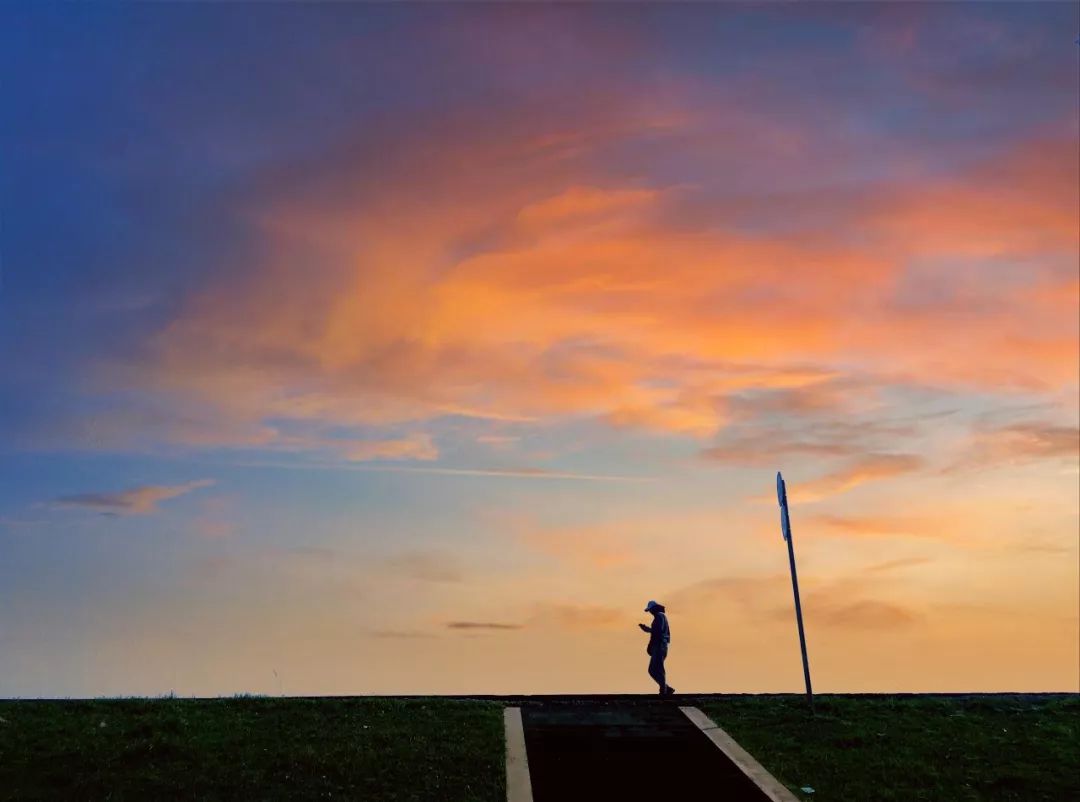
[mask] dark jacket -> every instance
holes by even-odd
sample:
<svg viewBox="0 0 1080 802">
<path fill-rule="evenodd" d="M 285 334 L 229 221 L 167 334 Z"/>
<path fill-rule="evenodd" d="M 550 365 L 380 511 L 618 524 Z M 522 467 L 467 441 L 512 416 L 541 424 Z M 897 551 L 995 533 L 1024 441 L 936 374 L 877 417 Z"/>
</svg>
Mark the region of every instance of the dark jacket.
<svg viewBox="0 0 1080 802">
<path fill-rule="evenodd" d="M 653 610 L 654 619 L 652 626 L 647 628 L 650 634 L 650 639 L 647 648 L 647 653 L 650 655 L 654 654 L 659 645 L 666 651 L 670 642 L 670 629 L 668 621 L 666 617 L 666 609 L 661 605 L 657 605 Z"/>
</svg>

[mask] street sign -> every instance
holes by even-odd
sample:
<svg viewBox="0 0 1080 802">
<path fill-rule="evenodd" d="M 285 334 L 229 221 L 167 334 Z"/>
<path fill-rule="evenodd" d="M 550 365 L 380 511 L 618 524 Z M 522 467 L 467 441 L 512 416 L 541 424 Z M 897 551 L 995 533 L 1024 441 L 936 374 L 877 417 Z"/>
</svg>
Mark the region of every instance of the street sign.
<svg viewBox="0 0 1080 802">
<path fill-rule="evenodd" d="M 789 563 L 793 589 L 794 601 L 807 697 L 811 712 L 813 708 L 813 699 L 801 606 L 792 535 L 790 525 L 786 485 L 779 471 L 777 477 L 777 495 L 781 513 L 782 535 L 788 546 Z"/>
<path fill-rule="evenodd" d="M 790 541 L 790 528 L 788 516 L 786 490 L 786 485 L 782 477 L 780 471 L 777 474 L 777 497 L 781 512 L 781 522 L 782 536 L 784 540 Z"/>
</svg>

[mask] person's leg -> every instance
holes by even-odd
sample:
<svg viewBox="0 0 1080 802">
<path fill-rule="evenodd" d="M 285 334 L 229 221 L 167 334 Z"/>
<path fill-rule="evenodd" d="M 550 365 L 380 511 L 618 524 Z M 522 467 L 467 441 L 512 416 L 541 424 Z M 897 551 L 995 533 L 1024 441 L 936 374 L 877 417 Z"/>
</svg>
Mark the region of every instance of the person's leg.
<svg viewBox="0 0 1080 802">
<path fill-rule="evenodd" d="M 663 676 L 664 682 L 661 692 L 664 695 L 670 695 L 674 694 L 674 689 L 669 685 L 668 685 L 666 680 L 667 676 L 666 671 L 666 659 L 668 655 L 666 647 L 661 654 L 661 671 Z"/>
<path fill-rule="evenodd" d="M 664 662 L 666 654 L 663 650 L 657 650 L 651 657 L 649 667 L 649 674 L 657 683 L 659 687 L 659 693 L 664 694 L 666 687 L 666 674 Z"/>
<path fill-rule="evenodd" d="M 652 654 L 650 658 L 648 669 L 649 676 L 658 684 L 662 693 L 665 684 L 663 674 L 663 664 L 659 657 L 659 654 Z"/>
</svg>

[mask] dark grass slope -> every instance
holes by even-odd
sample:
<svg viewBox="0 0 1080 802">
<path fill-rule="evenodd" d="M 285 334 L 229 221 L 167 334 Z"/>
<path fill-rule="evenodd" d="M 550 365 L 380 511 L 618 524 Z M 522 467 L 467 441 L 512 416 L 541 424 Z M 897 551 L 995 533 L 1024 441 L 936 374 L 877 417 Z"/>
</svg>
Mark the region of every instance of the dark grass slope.
<svg viewBox="0 0 1080 802">
<path fill-rule="evenodd" d="M 822 802 L 874 800 L 933 800 L 937 802 L 992 800 L 1027 802 L 1080 800 L 1080 695 L 995 694 L 962 696 L 818 696 L 815 716 L 809 717 L 803 696 L 730 696 L 703 700 L 702 708 L 773 774 L 803 798 Z M 813 796 L 797 792 L 801 785 L 814 788 Z"/>
<path fill-rule="evenodd" d="M 0 702 L 0 799 L 226 800 L 267 799 L 458 800 L 493 802 L 505 799 L 502 706 L 496 703 L 426 699 L 410 700 L 347 698 L 239 698 L 210 700 L 186 699 Z"/>
<path fill-rule="evenodd" d="M 563 710 L 656 706 L 655 696 L 435 698 L 271 698 L 60 701 L 0 701 L 0 799 L 338 799 L 485 802 L 504 799 L 502 706 L 513 703 L 527 709 L 557 702 Z M 1032 802 L 1080 799 L 1080 694 L 998 694 L 990 695 L 818 696 L 816 717 L 809 717 L 802 696 L 682 696 L 669 703 L 699 705 L 788 787 L 812 786 L 816 793 L 799 797 L 822 802 L 874 800 L 1001 800 Z"/>
</svg>

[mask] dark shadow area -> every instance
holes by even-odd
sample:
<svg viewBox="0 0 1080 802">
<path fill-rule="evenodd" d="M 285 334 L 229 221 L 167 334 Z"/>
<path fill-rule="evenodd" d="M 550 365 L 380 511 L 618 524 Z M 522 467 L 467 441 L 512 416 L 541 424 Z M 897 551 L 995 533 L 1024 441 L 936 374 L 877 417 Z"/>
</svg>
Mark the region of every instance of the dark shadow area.
<svg viewBox="0 0 1080 802">
<path fill-rule="evenodd" d="M 767 802 L 767 797 L 742 774 L 674 704 L 657 701 L 627 705 L 588 701 L 526 703 L 521 709 L 535 802 L 564 802 L 610 800 L 622 802 L 689 799 L 691 793 L 706 794 L 707 798 L 737 802 Z"/>
</svg>

